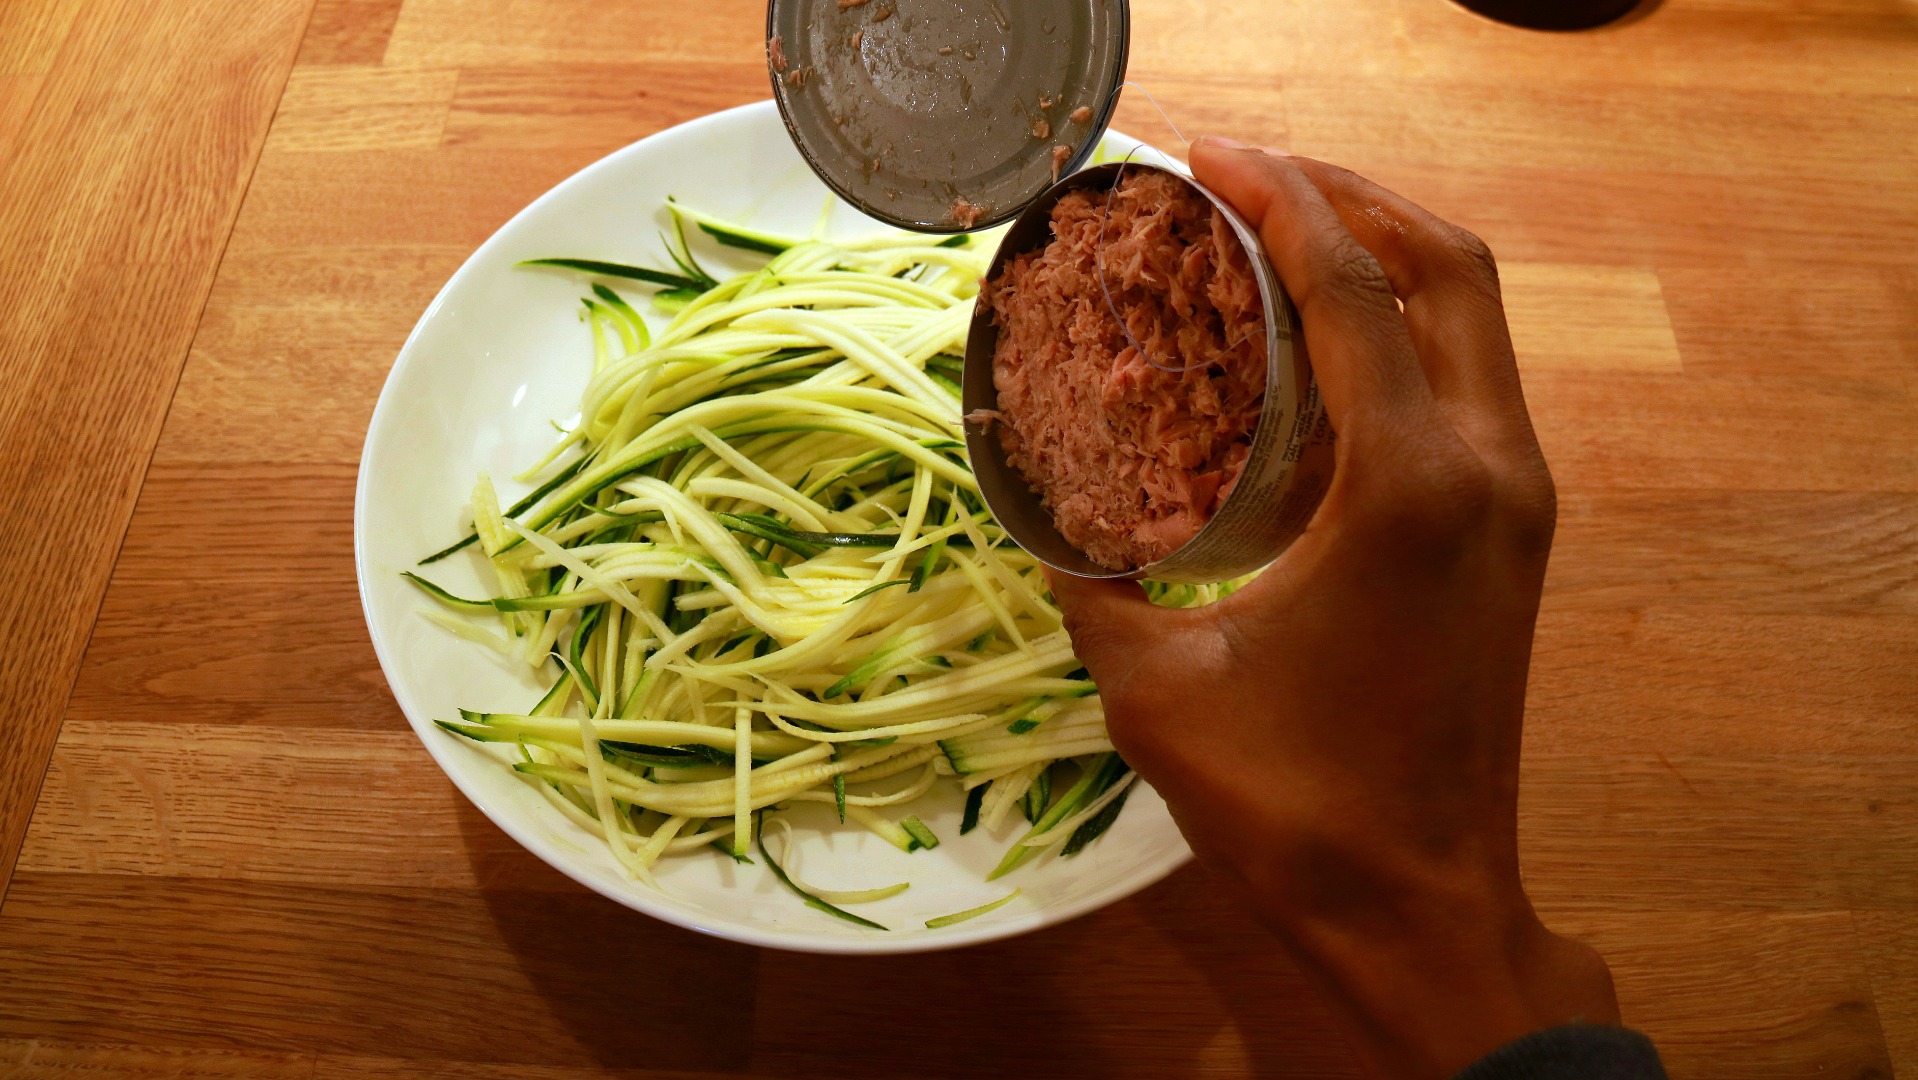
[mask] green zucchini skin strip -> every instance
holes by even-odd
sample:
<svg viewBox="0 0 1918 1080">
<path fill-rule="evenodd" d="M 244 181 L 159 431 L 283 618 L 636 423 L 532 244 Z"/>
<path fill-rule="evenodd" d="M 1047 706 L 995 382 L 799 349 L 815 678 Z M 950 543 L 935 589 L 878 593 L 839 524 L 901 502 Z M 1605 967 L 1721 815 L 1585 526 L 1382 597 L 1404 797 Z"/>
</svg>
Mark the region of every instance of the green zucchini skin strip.
<svg viewBox="0 0 1918 1080">
<path fill-rule="evenodd" d="M 675 314 L 703 293 L 700 289 L 691 287 L 662 290 L 654 295 L 653 303 L 656 308 L 670 314 Z"/>
<path fill-rule="evenodd" d="M 588 459 L 582 457 L 561 470 L 541 485 L 503 512 L 503 517 L 514 517 L 529 509 L 546 496 L 573 478 L 583 467 Z M 417 565 L 424 566 L 437 562 L 476 542 L 478 537 L 475 531 L 463 539 L 422 559 Z"/>
<path fill-rule="evenodd" d="M 612 741 L 600 741 L 602 755 L 620 757 L 655 767 L 680 768 L 710 764 L 733 765 L 733 754 L 702 744 L 686 744 L 675 746 L 660 746 Z"/>
<path fill-rule="evenodd" d="M 779 864 L 770 854 L 764 842 L 763 817 L 755 822 L 755 841 L 760 854 L 779 881 L 803 899 L 807 906 L 861 926 L 880 931 L 889 931 L 890 928 L 837 907 L 796 885 Z"/>
<path fill-rule="evenodd" d="M 764 515 L 721 513 L 716 516 L 731 529 L 791 547 L 796 551 L 807 548 L 802 554 L 815 555 L 827 547 L 886 548 L 896 546 L 900 538 L 898 533 L 832 533 L 797 530 Z M 942 546 L 971 547 L 971 540 L 963 534 L 956 534 L 936 543 Z"/>
<path fill-rule="evenodd" d="M 651 345 L 650 332 L 643 319 L 629 303 L 615 291 L 600 283 L 594 282 L 591 289 L 612 312 L 618 318 L 625 323 L 641 350 L 647 348 Z"/>
<path fill-rule="evenodd" d="M 987 914 L 1009 903 L 1021 895 L 1022 889 L 1014 889 L 1010 894 L 998 900 L 967 910 L 926 920 L 924 925 L 929 929 L 940 929 Z"/>
<path fill-rule="evenodd" d="M 1129 769 L 1116 753 L 1108 753 L 1088 767 L 1078 781 L 1040 817 L 1022 839 L 1042 833 L 1056 825 L 1093 797 L 1093 789 L 1105 790 Z M 986 880 L 994 880 L 1012 871 L 1039 852 L 1037 848 L 1016 844 Z"/>
<path fill-rule="evenodd" d="M 910 580 L 909 592 L 918 592 L 930 577 L 943 557 L 949 538 L 942 538 L 923 548 L 921 559 Z"/>
<path fill-rule="evenodd" d="M 553 703 L 556 698 L 570 690 L 573 682 L 570 672 L 561 675 L 529 712 L 532 715 L 541 715 L 543 710 Z"/>
<path fill-rule="evenodd" d="M 763 539 L 778 545 L 804 558 L 809 558 L 819 555 L 825 550 L 825 546 L 792 537 L 790 531 L 774 520 L 761 515 L 722 513 L 715 516 L 730 530 Z"/>
<path fill-rule="evenodd" d="M 733 860 L 736 864 L 745 865 L 754 865 L 754 860 L 745 854 L 733 851 L 727 843 L 722 840 L 715 840 L 707 846 L 720 852 Z"/>
<path fill-rule="evenodd" d="M 684 228 L 685 217 L 675 199 L 669 195 L 666 200 L 673 227 L 674 237 L 677 242 L 677 248 L 662 235 L 661 239 L 671 260 L 697 284 L 709 289 L 720 284 L 697 261 L 687 242 Z"/>
<path fill-rule="evenodd" d="M 906 830 L 919 844 L 923 849 L 930 850 L 939 846 L 940 841 L 935 833 L 916 816 L 908 816 L 900 821 L 900 826 Z"/>
<path fill-rule="evenodd" d="M 626 524 L 654 524 L 665 521 L 665 515 L 657 511 L 643 511 L 631 513 L 614 512 L 608 509 L 582 506 L 582 508 L 594 514 L 610 518 Z"/>
<path fill-rule="evenodd" d="M 565 258 L 539 258 L 520 261 L 519 266 L 541 266 L 568 269 L 590 274 L 636 280 L 675 289 L 702 289 L 707 284 L 696 278 L 607 261 Z"/>
<path fill-rule="evenodd" d="M 715 764 L 730 765 L 733 761 L 733 754 L 702 744 L 685 744 L 673 746 L 659 746 L 606 740 L 600 743 L 603 757 L 616 762 L 630 762 L 658 768 L 684 768 Z M 518 743 L 524 736 L 518 733 L 497 731 L 485 724 L 435 720 L 436 726 L 472 741 L 486 743 Z M 755 755 L 756 762 L 773 759 Z"/>
<path fill-rule="evenodd" d="M 789 249 L 789 245 L 776 242 L 762 236 L 724 228 L 701 221 L 697 223 L 697 227 L 722 245 L 750 251 L 774 255 L 780 254 Z"/>
<path fill-rule="evenodd" d="M 1029 823 L 1036 825 L 1044 816 L 1051 802 L 1051 776 L 1052 768 L 1049 766 L 1041 771 L 1028 791 L 1025 803 L 1025 815 Z"/>
<path fill-rule="evenodd" d="M 901 585 L 912 585 L 912 579 L 894 579 L 869 586 L 841 603 L 849 604 L 888 588 Z M 837 696 L 829 693 L 828 697 Z"/>
<path fill-rule="evenodd" d="M 960 834 L 965 836 L 976 827 L 984 798 L 990 786 L 989 784 L 981 784 L 974 787 L 968 792 L 961 823 Z"/>
<path fill-rule="evenodd" d="M 467 547 L 477 542 L 478 536 L 476 532 L 467 535 L 462 539 L 449 546 L 427 556 L 420 560 L 416 565 L 423 566 L 438 562 Z"/>
<path fill-rule="evenodd" d="M 425 578 L 410 571 L 402 571 L 401 576 L 438 602 L 451 608 L 471 614 L 492 613 L 498 610 L 493 601 L 474 601 L 457 596 Z"/>
<path fill-rule="evenodd" d="M 1072 857 L 1103 835 L 1117 819 L 1126 801 L 1132 793 L 1132 788 L 1128 788 L 1116 797 L 1096 815 L 1079 826 L 1068 840 L 1061 852 L 1061 857 Z"/>
<path fill-rule="evenodd" d="M 522 736 L 541 733 L 550 734 L 563 729 L 576 733 L 577 721 L 564 718 L 476 712 L 462 709 L 463 722 L 435 721 L 438 726 L 480 742 L 517 743 Z M 646 737 L 660 737 L 671 740 L 670 745 L 680 748 L 700 743 L 727 750 L 729 762 L 735 737 L 731 728 L 712 728 L 672 721 L 632 721 L 602 720 L 599 725 L 602 731 L 638 730 L 646 733 Z M 756 760 L 789 754 L 812 746 L 808 741 L 776 732 L 753 732 L 753 755 Z M 615 742 L 631 741 L 614 737 Z"/>
<path fill-rule="evenodd" d="M 601 465 L 591 473 L 577 478 L 584 484 L 579 490 L 563 489 L 561 501 L 543 508 L 522 524 L 529 528 L 540 529 L 592 496 L 658 462 L 675 454 L 702 446 L 697 438 L 686 437 L 642 454 L 635 459 Z M 801 431 L 848 431 L 843 425 L 821 420 L 799 423 L 753 419 L 714 429 L 712 433 L 722 439 L 746 435 L 762 435 Z M 511 550 L 524 541 L 516 536 L 500 550 Z"/>
</svg>

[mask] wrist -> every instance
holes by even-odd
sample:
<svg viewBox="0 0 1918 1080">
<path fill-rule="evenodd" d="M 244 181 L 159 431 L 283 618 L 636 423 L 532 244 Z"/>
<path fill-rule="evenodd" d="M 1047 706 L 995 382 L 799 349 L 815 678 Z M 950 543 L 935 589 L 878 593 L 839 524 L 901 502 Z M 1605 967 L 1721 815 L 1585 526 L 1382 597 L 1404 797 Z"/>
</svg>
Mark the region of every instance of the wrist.
<svg viewBox="0 0 1918 1080">
<path fill-rule="evenodd" d="M 1568 1023 L 1618 1024 L 1619 1017 L 1608 968 L 1591 948 L 1552 933 L 1539 920 L 1519 886 L 1472 881 L 1469 873 L 1406 874 L 1372 885 L 1338 905 L 1268 904 L 1261 913 L 1349 1027 L 1373 1074 L 1397 1077 L 1448 1077 L 1502 1045 L 1532 1032 Z"/>
</svg>

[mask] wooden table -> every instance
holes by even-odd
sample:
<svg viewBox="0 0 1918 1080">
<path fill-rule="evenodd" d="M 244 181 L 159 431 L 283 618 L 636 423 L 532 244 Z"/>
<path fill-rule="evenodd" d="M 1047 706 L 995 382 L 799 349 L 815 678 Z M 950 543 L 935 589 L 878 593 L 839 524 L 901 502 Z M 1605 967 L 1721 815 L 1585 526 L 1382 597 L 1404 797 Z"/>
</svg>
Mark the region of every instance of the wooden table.
<svg viewBox="0 0 1918 1080">
<path fill-rule="evenodd" d="M 581 166 L 648 132 L 765 94 L 757 3 L 645 0 L 0 0 L 0 566 L 9 587 L 0 603 L 0 1075 L 374 1077 L 1348 1075 L 1346 1056 L 1293 967 L 1196 869 L 1068 927 L 962 953 L 866 961 L 757 952 L 677 931 L 585 893 L 520 850 L 463 801 L 419 748 L 384 686 L 360 619 L 349 546 L 355 463 L 374 398 L 402 339 L 441 282 L 508 215 Z M 1676 0 L 1604 32 L 1560 37 L 1499 28 L 1436 0 L 1135 0 L 1134 75 L 1188 129 L 1225 131 L 1348 164 L 1485 235 L 1501 257 L 1531 405 L 1563 495 L 1560 536 L 1540 627 L 1524 776 L 1523 841 L 1529 885 L 1550 924 L 1592 940 L 1613 962 L 1628 1019 L 1657 1038 L 1676 1077 L 1918 1077 L 1918 11 L 1908 0 Z M 1151 110 L 1127 105 L 1121 126 L 1166 141 Z"/>
</svg>

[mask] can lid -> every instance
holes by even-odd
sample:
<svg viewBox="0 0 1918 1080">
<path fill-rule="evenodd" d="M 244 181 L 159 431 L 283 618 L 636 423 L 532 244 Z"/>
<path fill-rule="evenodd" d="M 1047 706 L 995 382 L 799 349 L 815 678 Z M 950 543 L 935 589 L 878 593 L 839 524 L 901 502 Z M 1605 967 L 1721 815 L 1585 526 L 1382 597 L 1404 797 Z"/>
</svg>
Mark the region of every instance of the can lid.
<svg viewBox="0 0 1918 1080">
<path fill-rule="evenodd" d="M 774 94 L 788 131 L 810 166 L 830 188 L 864 213 L 901 228 L 944 233 L 971 231 L 1012 219 L 1055 180 L 1086 163 L 1109 123 L 1124 78 L 1129 37 L 1128 0 L 771 0 L 768 7 L 767 57 Z"/>
</svg>

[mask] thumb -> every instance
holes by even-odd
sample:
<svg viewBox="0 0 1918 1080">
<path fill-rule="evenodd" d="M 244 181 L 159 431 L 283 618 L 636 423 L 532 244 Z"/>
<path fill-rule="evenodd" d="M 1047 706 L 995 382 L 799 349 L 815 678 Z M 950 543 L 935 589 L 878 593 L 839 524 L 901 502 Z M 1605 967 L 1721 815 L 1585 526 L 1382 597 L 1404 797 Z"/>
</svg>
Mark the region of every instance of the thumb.
<svg viewBox="0 0 1918 1080">
<path fill-rule="evenodd" d="M 1149 602 L 1142 587 L 1136 581 L 1111 579 L 1107 580 L 1082 578 L 1047 567 L 1045 572 L 1076 653 L 1096 682 L 1103 684 L 1124 672 L 1163 631 L 1166 611 Z"/>
</svg>

